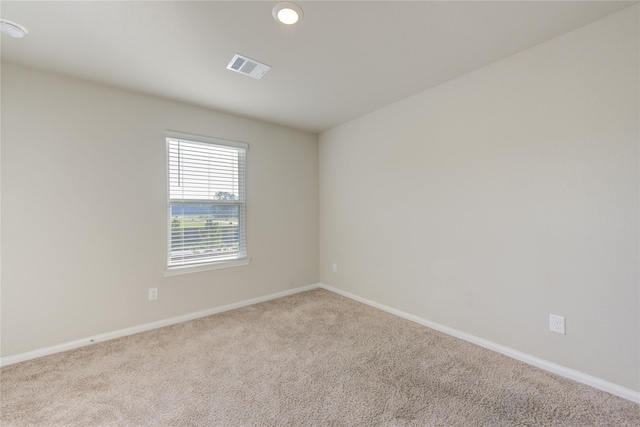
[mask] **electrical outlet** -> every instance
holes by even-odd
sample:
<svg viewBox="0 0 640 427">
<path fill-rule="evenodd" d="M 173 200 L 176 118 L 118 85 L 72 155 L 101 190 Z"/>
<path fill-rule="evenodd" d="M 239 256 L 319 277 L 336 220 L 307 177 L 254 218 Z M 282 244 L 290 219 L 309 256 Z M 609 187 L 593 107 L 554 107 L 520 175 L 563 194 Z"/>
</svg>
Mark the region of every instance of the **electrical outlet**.
<svg viewBox="0 0 640 427">
<path fill-rule="evenodd" d="M 332 268 L 333 273 L 337 273 L 338 272 L 338 268 L 337 263 L 333 263 Z"/>
<path fill-rule="evenodd" d="M 158 299 L 158 288 L 149 288 L 148 293 L 148 297 L 149 301 L 156 300 Z"/>
<path fill-rule="evenodd" d="M 561 334 L 565 334 L 565 319 L 564 317 L 551 314 L 550 317 L 550 331 Z"/>
</svg>

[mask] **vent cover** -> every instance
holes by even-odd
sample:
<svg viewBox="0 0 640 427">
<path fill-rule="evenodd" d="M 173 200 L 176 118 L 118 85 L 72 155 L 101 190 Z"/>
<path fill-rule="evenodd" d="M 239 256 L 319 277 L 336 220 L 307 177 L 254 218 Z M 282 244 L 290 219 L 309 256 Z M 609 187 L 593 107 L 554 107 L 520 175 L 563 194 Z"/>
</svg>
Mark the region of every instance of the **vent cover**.
<svg viewBox="0 0 640 427">
<path fill-rule="evenodd" d="M 258 79 L 263 78 L 261 77 L 272 68 L 269 65 L 263 64 L 251 59 L 236 53 L 230 62 L 227 67 L 227 69 Z"/>
</svg>

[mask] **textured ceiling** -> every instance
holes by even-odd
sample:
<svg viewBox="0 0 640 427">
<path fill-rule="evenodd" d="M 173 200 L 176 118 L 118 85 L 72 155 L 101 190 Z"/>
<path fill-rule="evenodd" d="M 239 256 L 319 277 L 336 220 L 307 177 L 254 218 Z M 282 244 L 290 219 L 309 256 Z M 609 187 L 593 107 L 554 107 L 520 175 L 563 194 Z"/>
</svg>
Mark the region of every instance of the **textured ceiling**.
<svg viewBox="0 0 640 427">
<path fill-rule="evenodd" d="M 271 11 L 276 2 L 165 1 L 89 2 L 20 2 L 2 1 L 0 14 L 29 28 L 29 33 L 23 40 L 2 36 L 2 59 L 29 66 L 314 132 L 322 131 L 472 71 L 601 18 L 637 2 L 564 2 L 436 2 L 416 1 L 298 2 L 305 11 L 304 19 L 294 27 L 279 26 L 272 18 Z M 260 81 L 226 70 L 226 66 L 236 52 L 271 65 L 272 69 Z"/>
</svg>

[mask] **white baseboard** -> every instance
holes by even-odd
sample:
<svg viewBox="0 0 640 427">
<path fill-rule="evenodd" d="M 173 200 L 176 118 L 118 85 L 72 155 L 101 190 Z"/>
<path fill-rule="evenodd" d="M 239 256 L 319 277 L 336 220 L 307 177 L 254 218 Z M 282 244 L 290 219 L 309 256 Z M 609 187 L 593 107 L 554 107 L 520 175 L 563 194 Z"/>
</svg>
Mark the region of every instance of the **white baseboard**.
<svg viewBox="0 0 640 427">
<path fill-rule="evenodd" d="M 81 339 L 32 351 L 6 357 L 0 358 L 0 366 L 5 366 L 85 346 L 159 328 L 215 314 L 267 301 L 286 296 L 313 289 L 318 288 L 320 284 L 315 284 L 271 294 L 264 296 L 242 301 L 219 307 L 161 320 L 136 326 Z"/>
<path fill-rule="evenodd" d="M 317 288 L 321 288 L 414 322 L 480 346 L 553 373 L 573 380 L 626 399 L 636 403 L 640 403 L 640 393 L 569 368 L 564 367 L 473 335 L 448 327 L 358 296 L 331 286 L 319 283 L 284 291 L 223 306 L 119 330 L 40 349 L 11 356 L 0 358 L 0 366 L 6 366 L 17 363 L 118 338 L 175 324 L 259 303 Z"/>
<path fill-rule="evenodd" d="M 400 317 L 488 349 L 564 377 L 626 399 L 636 403 L 640 403 L 640 392 L 635 391 L 589 375 L 545 360 L 484 339 L 425 319 L 378 303 L 325 284 L 320 284 L 319 287 Z"/>
</svg>

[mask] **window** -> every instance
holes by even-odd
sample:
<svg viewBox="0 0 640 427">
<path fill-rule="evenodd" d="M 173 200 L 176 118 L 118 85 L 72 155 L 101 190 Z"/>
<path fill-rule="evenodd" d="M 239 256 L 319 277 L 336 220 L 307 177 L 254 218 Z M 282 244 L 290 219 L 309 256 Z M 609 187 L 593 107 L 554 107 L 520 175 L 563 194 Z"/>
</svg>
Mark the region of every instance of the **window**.
<svg viewBox="0 0 640 427">
<path fill-rule="evenodd" d="M 166 131 L 168 179 L 168 268 L 167 273 L 186 270 L 216 268 L 247 264 L 245 237 L 245 160 L 248 144 Z"/>
</svg>

